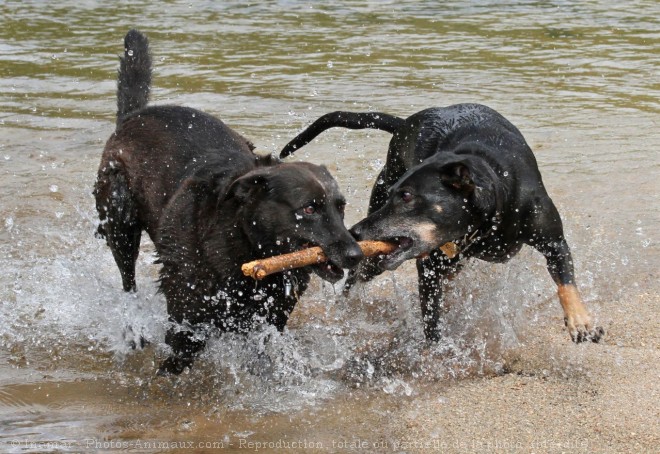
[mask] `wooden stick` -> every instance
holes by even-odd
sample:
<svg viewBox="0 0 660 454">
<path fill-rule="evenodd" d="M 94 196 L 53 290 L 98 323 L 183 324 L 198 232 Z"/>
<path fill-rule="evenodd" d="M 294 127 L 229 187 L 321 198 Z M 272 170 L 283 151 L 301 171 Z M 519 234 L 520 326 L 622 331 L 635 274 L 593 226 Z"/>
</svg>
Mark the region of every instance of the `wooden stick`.
<svg viewBox="0 0 660 454">
<path fill-rule="evenodd" d="M 245 276 L 250 276 L 258 281 L 271 274 L 287 270 L 316 264 L 326 262 L 328 258 L 320 247 L 311 247 L 302 250 L 249 262 L 242 265 L 241 269 Z M 367 257 L 389 254 L 397 248 L 397 244 L 381 241 L 359 241 L 358 243 L 363 253 Z M 449 258 L 453 258 L 457 252 L 455 243 L 447 243 L 440 248 Z"/>
<path fill-rule="evenodd" d="M 241 268 L 245 276 L 250 276 L 255 279 L 259 280 L 271 274 L 282 271 L 325 262 L 329 259 L 320 247 L 311 247 L 302 250 L 258 260 L 243 264 Z M 386 254 L 395 250 L 397 246 L 394 244 L 381 241 L 362 241 L 357 243 L 359 244 L 365 256 L 372 256 L 380 254 Z"/>
</svg>

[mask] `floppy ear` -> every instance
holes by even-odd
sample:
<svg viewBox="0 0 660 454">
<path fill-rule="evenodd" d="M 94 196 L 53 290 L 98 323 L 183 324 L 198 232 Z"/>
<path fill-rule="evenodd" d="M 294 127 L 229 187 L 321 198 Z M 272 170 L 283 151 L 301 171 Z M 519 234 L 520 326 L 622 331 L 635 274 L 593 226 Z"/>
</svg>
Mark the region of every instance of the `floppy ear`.
<svg viewBox="0 0 660 454">
<path fill-rule="evenodd" d="M 445 165 L 441 168 L 441 179 L 443 183 L 461 192 L 464 196 L 468 197 L 479 211 L 485 213 L 495 212 L 496 213 L 502 213 L 504 201 L 504 191 L 494 171 L 488 166 L 473 160 L 465 160 L 463 161 L 450 163 Z"/>
<path fill-rule="evenodd" d="M 255 195 L 266 193 L 269 189 L 269 172 L 264 169 L 258 169 L 238 178 L 231 183 L 225 194 L 224 200 L 236 199 L 238 201 L 242 203 L 246 202 L 251 199 L 256 199 Z"/>
<path fill-rule="evenodd" d="M 444 165 L 440 170 L 440 176 L 441 180 L 444 184 L 462 192 L 465 196 L 473 192 L 475 188 L 475 184 L 472 178 L 471 172 L 468 166 L 462 162 L 454 162 Z"/>
</svg>

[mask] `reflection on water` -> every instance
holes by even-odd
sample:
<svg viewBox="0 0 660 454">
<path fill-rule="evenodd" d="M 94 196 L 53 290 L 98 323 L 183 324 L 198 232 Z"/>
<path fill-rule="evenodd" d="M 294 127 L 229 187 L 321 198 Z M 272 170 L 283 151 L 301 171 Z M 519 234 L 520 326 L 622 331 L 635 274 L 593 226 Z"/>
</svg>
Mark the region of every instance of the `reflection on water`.
<svg viewBox="0 0 660 454">
<path fill-rule="evenodd" d="M 345 300 L 337 289 L 320 283 L 302 299 L 283 337 L 264 330 L 246 337 L 228 336 L 214 340 L 190 374 L 171 381 L 153 378 L 154 365 L 164 356 L 165 307 L 154 282 L 153 247 L 145 246 L 138 264 L 138 295 L 124 295 L 110 252 L 92 235 L 96 221 L 91 190 L 102 147 L 114 126 L 116 66 L 124 33 L 134 25 L 148 34 L 155 60 L 153 102 L 185 104 L 213 113 L 255 142 L 260 152 L 275 152 L 315 117 L 332 110 L 379 110 L 406 116 L 426 107 L 478 101 L 496 108 L 519 127 L 536 153 L 548 188 L 564 217 L 585 299 L 607 321 L 607 305 L 631 287 L 654 290 L 649 270 L 658 269 L 657 157 L 659 97 L 657 3 L 653 1 L 615 2 L 382 2 L 354 1 L 328 5 L 291 1 L 260 3 L 212 2 L 141 5 L 62 1 L 45 7 L 41 1 L 0 4 L 0 173 L 3 187 L 0 196 L 0 421 L 0 439 L 10 451 L 41 451 L 39 443 L 60 443 L 65 450 L 82 450 L 86 439 L 212 439 L 228 444 L 252 437 L 308 436 L 326 443 L 339 437 L 337 421 L 355 422 L 355 435 L 373 433 L 402 400 L 414 398 L 426 384 L 503 372 L 505 351 L 525 341 L 539 323 L 560 331 L 559 309 L 541 257 L 528 249 L 506 266 L 472 262 L 448 290 L 454 309 L 447 317 L 445 342 L 431 348 L 422 341 L 413 266 L 388 274 Z M 364 215 L 370 186 L 381 166 L 389 137 L 385 133 L 332 131 L 305 149 L 298 157 L 329 165 L 349 199 L 348 223 Z M 152 342 L 144 351 L 129 350 L 127 338 L 142 334 Z M 353 407 L 356 400 L 372 411 L 369 416 Z"/>
</svg>

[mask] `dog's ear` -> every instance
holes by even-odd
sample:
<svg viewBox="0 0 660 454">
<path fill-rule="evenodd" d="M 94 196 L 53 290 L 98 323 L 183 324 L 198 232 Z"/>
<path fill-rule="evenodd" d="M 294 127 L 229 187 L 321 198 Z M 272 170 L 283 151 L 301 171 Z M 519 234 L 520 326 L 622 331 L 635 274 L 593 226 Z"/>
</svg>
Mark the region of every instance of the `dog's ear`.
<svg viewBox="0 0 660 454">
<path fill-rule="evenodd" d="M 479 161 L 467 159 L 446 164 L 441 168 L 441 179 L 444 184 L 461 192 L 463 195 L 471 200 L 476 209 L 483 213 L 501 213 L 503 205 L 504 195 L 503 189 L 494 171 L 488 166 Z"/>
<path fill-rule="evenodd" d="M 266 193 L 269 189 L 269 174 L 268 169 L 258 169 L 258 170 L 250 172 L 232 182 L 225 193 L 224 200 L 235 199 L 240 202 L 245 202 L 252 199 L 256 199 L 258 194 Z"/>
<path fill-rule="evenodd" d="M 441 167 L 440 174 L 441 181 L 446 185 L 455 189 L 461 192 L 465 195 L 467 195 L 473 192 L 475 188 L 475 184 L 472 177 L 470 169 L 464 162 L 452 162 Z"/>
</svg>

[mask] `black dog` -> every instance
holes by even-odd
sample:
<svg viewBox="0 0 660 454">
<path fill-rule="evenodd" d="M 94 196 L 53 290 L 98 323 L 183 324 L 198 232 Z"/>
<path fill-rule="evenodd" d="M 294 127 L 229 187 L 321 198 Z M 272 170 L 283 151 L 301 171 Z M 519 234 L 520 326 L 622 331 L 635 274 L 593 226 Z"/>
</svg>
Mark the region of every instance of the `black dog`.
<svg viewBox="0 0 660 454">
<path fill-rule="evenodd" d="M 146 37 L 133 29 L 125 36 L 125 54 L 121 61 L 118 79 L 117 127 L 104 149 L 94 193 L 100 220 L 99 233 L 105 237 L 121 273 L 124 291 L 136 291 L 135 268 L 142 230 L 146 230 L 156 247 L 162 266 L 160 288 L 166 297 L 170 319 L 174 322 L 165 339 L 174 352 L 160 367 L 160 373 L 180 373 L 204 347 L 209 328 L 214 327 L 224 331 L 244 332 L 265 321 L 282 331 L 299 295 L 307 288 L 311 271 L 332 282 L 343 278 L 343 268 L 353 268 L 364 256 L 343 222 L 344 198 L 326 168 L 306 163 L 281 163 L 275 158 L 255 155 L 249 142 L 217 119 L 198 110 L 175 106 L 146 107 L 151 79 L 151 61 Z M 257 282 L 242 275 L 240 265 L 246 261 L 289 252 L 313 245 L 319 245 L 330 259 L 329 263 L 275 274 Z"/>
<path fill-rule="evenodd" d="M 368 217 L 350 229 L 357 239 L 379 239 L 396 242 L 399 247 L 392 253 L 379 259 L 366 260 L 347 282 L 348 288 L 357 280 L 368 280 L 383 270 L 394 270 L 406 260 L 416 258 L 425 335 L 430 341 L 439 339 L 439 319 L 446 310 L 442 295 L 442 282 L 460 270 L 460 260 L 471 257 L 494 262 L 504 262 L 517 253 L 525 243 L 542 252 L 547 260 L 547 268 L 558 287 L 558 293 L 569 332 L 575 343 L 590 339 L 596 343 L 603 334 L 602 328 L 593 328 L 590 317 L 580 298 L 575 282 L 571 254 L 565 238 L 559 214 L 543 185 L 534 155 L 517 128 L 497 112 L 483 105 L 460 104 L 443 108 L 432 108 L 416 113 L 405 120 L 382 113 L 333 112 L 320 118 L 285 147 L 279 157 L 284 157 L 309 142 L 324 130 L 336 126 L 358 129 L 367 128 L 380 129 L 393 133 L 385 165 L 372 192 Z M 437 247 L 451 241 L 459 254 L 451 258 L 439 252 Z"/>
</svg>

